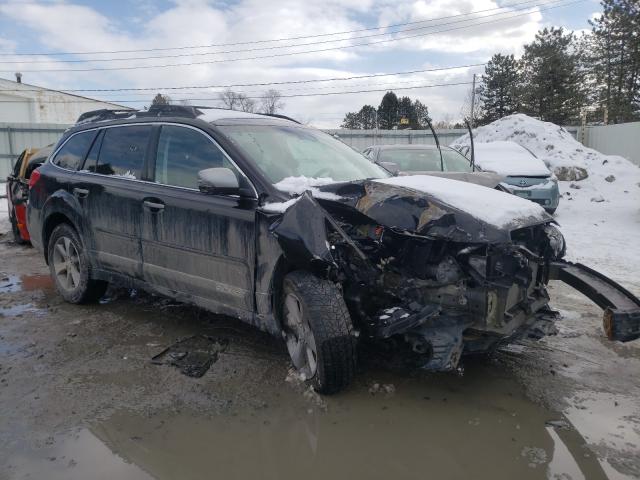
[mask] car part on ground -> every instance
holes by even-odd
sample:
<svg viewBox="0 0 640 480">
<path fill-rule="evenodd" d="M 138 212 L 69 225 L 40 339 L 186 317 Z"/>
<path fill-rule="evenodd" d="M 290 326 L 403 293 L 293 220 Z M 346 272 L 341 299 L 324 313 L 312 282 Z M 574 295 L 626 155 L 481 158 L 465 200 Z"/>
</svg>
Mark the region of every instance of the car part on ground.
<svg viewBox="0 0 640 480">
<path fill-rule="evenodd" d="M 547 285 L 552 278 L 579 285 L 578 289 L 607 309 L 605 324 L 611 338 L 627 341 L 638 338 L 637 322 L 640 302 L 620 286 L 579 266 L 562 263 L 565 247 L 562 235 L 541 206 L 492 189 L 435 176 L 391 176 L 334 138 L 290 121 L 233 111 L 210 110 L 199 119 L 186 116 L 146 116 L 88 122 L 67 132 L 48 161 L 31 178 L 28 220 L 34 246 L 43 250 L 60 293 L 75 304 L 97 297 L 110 281 L 148 290 L 242 320 L 285 339 L 294 365 L 319 392 L 336 393 L 354 378 L 357 341 L 365 341 L 396 353 L 429 370 L 456 370 L 463 355 L 490 352 L 503 342 L 554 333 L 558 313 L 551 309 Z"/>
</svg>

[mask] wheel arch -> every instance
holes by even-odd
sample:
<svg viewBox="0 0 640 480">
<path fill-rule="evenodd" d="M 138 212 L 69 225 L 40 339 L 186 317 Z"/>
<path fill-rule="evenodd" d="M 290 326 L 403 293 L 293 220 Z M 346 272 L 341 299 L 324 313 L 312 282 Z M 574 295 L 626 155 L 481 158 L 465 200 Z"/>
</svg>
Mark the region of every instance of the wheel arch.
<svg viewBox="0 0 640 480">
<path fill-rule="evenodd" d="M 48 242 L 53 231 L 59 224 L 66 223 L 76 230 L 83 242 L 82 227 L 82 210 L 76 198 L 72 195 L 65 191 L 60 191 L 53 194 L 46 203 L 43 209 L 43 213 L 44 211 L 41 236 L 45 261 L 48 263 Z"/>
</svg>

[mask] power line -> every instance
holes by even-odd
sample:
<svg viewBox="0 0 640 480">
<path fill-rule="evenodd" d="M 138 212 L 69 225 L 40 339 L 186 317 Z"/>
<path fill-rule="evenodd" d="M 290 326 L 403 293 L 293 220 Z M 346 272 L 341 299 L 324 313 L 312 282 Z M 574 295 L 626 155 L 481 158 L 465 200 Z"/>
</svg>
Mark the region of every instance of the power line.
<svg viewBox="0 0 640 480">
<path fill-rule="evenodd" d="M 281 98 L 313 97 L 364 93 L 379 92 L 387 92 L 389 88 L 373 89 L 333 92 L 326 92 L 318 93 L 281 95 Z M 394 88 L 393 91 L 420 89 L 467 85 L 469 85 L 473 82 L 467 81 L 466 82 L 446 83 L 414 86 L 408 87 Z M 42 100 L 38 102 L 51 104 L 60 103 L 90 103 L 101 102 L 101 100 L 95 99 L 85 99 L 87 100 L 67 101 L 50 101 Z M 102 101 L 108 103 L 143 103 L 138 99 L 124 99 L 122 100 L 113 99 Z M 188 98 L 186 99 L 175 99 L 174 101 L 180 102 L 185 101 L 210 101 L 210 98 Z M 19 100 L 0 100 L 0 103 L 23 103 Z M 248 99 L 257 99 L 270 98 L 265 96 L 249 96 Z"/>
<path fill-rule="evenodd" d="M 478 22 L 471 25 L 460 26 L 436 31 L 390 39 L 381 40 L 334 47 L 296 52 L 281 53 L 261 56 L 223 59 L 184 63 L 156 65 L 140 65 L 124 67 L 93 68 L 73 69 L 53 69 L 21 70 L 24 72 L 80 72 L 103 71 L 116 71 L 158 68 L 179 67 L 211 64 L 264 59 L 332 51 L 399 41 L 442 33 L 479 26 L 487 24 L 496 23 L 531 14 L 536 12 L 528 12 L 483 22 Z M 545 8 L 541 8 L 537 11 L 549 10 L 568 6 L 586 1 L 587 0 L 574 0 L 574 1 L 560 5 Z M 14 70 L 0 70 L 0 73 L 12 73 Z"/>
<path fill-rule="evenodd" d="M 63 60 L 64 63 L 79 63 L 133 61 L 172 58 L 201 56 L 230 54 L 259 51 L 275 50 L 348 41 L 367 38 L 381 37 L 393 35 L 400 33 L 423 30 L 448 25 L 453 25 L 506 14 L 511 12 L 515 12 L 533 9 L 542 6 L 560 4 L 566 0 L 548 0 L 522 8 L 509 11 L 495 13 L 479 17 L 459 20 L 405 29 L 395 31 L 350 37 L 342 39 L 336 39 L 324 40 L 288 45 L 279 45 L 235 50 L 231 50 L 208 52 L 184 53 L 167 55 L 168 54 L 139 57 L 112 58 L 90 59 L 85 59 Z M 14 60 L 10 61 L 0 61 L 0 64 L 34 64 L 51 63 L 51 60 L 35 60 L 23 61 Z M 534 14 L 536 10 L 529 12 Z"/>
<path fill-rule="evenodd" d="M 283 41 L 325 37 L 330 36 L 341 35 L 406 26 L 446 19 L 473 15 L 490 11 L 506 9 L 532 2 L 538 0 L 527 0 L 522 2 L 518 2 L 507 5 L 465 13 L 432 18 L 424 20 L 400 23 L 379 27 L 374 27 L 338 32 L 300 36 L 239 42 L 211 44 L 194 46 L 164 47 L 140 49 L 102 51 L 66 52 L 40 52 L 0 53 L 1 56 L 51 56 L 74 55 L 101 54 L 133 53 L 142 52 L 164 51 L 207 48 L 245 45 L 267 43 Z"/>
<path fill-rule="evenodd" d="M 242 83 L 236 84 L 222 84 L 191 86 L 142 87 L 130 88 L 96 89 L 57 89 L 58 91 L 67 92 L 94 92 L 92 93 L 107 92 L 142 91 L 173 91 L 177 90 L 226 88 L 249 87 L 258 87 L 314 83 L 340 81 L 345 81 L 368 78 L 374 78 L 398 75 L 405 75 L 434 72 L 477 67 L 486 65 L 486 63 L 476 63 L 463 65 L 444 67 L 439 67 L 398 72 L 358 75 L 343 77 L 338 77 L 318 79 L 293 80 L 273 82 Z M 22 89 L 14 88 L 12 89 L 0 89 L 0 92 L 37 92 L 42 89 Z"/>
</svg>

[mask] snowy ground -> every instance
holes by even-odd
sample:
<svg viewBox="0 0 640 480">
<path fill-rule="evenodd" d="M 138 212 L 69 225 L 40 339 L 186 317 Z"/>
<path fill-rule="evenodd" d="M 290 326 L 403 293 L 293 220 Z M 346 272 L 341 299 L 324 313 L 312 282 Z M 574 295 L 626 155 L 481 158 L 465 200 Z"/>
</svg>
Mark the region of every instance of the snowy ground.
<svg viewBox="0 0 640 480">
<path fill-rule="evenodd" d="M 568 245 L 567 258 L 593 267 L 623 284 L 635 293 L 640 295 L 640 168 L 622 157 L 604 155 L 579 143 L 565 130 L 551 123 L 539 121 L 522 114 L 515 114 L 474 130 L 474 140 L 478 142 L 513 141 L 527 148 L 544 161 L 551 170 L 558 172 L 560 167 L 578 167 L 586 169 L 589 176 L 581 181 L 560 181 L 561 201 L 555 216 L 565 236 Z M 468 134 L 457 140 L 454 144 L 468 144 Z"/>
</svg>

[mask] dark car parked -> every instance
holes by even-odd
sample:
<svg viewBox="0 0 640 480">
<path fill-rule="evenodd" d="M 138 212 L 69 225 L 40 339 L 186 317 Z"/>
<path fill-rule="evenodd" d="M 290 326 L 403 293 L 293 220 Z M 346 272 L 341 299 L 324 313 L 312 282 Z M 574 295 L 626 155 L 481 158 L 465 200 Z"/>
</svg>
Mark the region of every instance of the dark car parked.
<svg viewBox="0 0 640 480">
<path fill-rule="evenodd" d="M 27 227 L 27 221 L 26 217 L 28 193 L 28 183 L 32 172 L 44 163 L 53 149 L 53 145 L 42 148 L 29 148 L 24 150 L 19 156 L 15 163 L 11 174 L 7 177 L 6 188 L 9 217 L 15 242 L 19 244 L 30 242 L 30 236 Z"/>
<path fill-rule="evenodd" d="M 605 327 L 609 338 L 627 341 L 640 336 L 640 301 L 617 284 L 583 266 L 563 262 L 564 238 L 541 207 L 508 194 L 471 184 L 429 176 L 394 177 L 333 137 L 283 118 L 228 111 L 169 106 L 138 113 L 101 111 L 83 115 L 79 124 L 65 133 L 48 161 L 32 175 L 28 219 L 33 244 L 43 251 L 58 290 L 67 301 L 81 303 L 100 297 L 112 281 L 143 288 L 246 321 L 285 340 L 295 368 L 322 393 L 333 393 L 347 386 L 355 373 L 357 343 L 365 340 L 382 344 L 429 370 L 456 369 L 462 354 L 489 351 L 502 341 L 552 332 L 557 313 L 550 309 L 546 285 L 552 277 L 571 283 L 605 309 Z M 465 194 L 476 199 L 467 206 Z"/>
<path fill-rule="evenodd" d="M 382 167 L 396 175 L 414 175 L 423 174 L 453 179 L 504 190 L 498 186 L 505 178 L 501 175 L 482 171 L 471 163 L 464 155 L 450 147 L 425 144 L 410 144 L 408 145 L 377 145 L 371 146 L 364 150 L 363 154 Z"/>
</svg>

